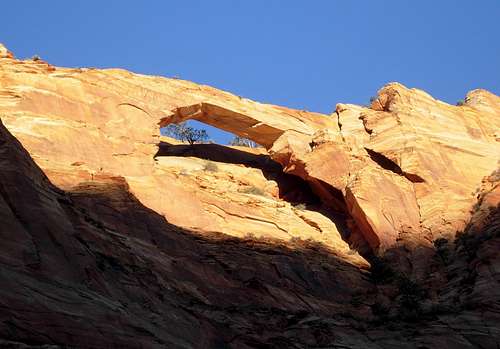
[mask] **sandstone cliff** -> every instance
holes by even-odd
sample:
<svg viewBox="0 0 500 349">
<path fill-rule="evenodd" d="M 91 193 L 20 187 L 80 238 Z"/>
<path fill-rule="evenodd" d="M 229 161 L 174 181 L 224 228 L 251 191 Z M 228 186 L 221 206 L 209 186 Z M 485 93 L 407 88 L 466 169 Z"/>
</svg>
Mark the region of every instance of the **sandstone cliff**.
<svg viewBox="0 0 500 349">
<path fill-rule="evenodd" d="M 500 98 L 482 89 L 469 92 L 463 106 L 450 106 L 421 91 L 393 83 L 382 88 L 369 108 L 340 103 L 331 116 L 254 102 L 210 87 L 176 79 L 146 76 L 115 69 L 74 69 L 54 67 L 41 60 L 18 60 L 0 45 L 0 191 L 2 248 L 0 252 L 2 306 L 0 338 L 7 345 L 20 347 L 46 344 L 94 348 L 115 347 L 392 347 L 495 347 L 499 345 L 499 267 L 498 166 L 500 158 Z M 205 144 L 188 146 L 160 136 L 160 127 L 192 118 L 256 141 L 265 148 L 252 149 Z"/>
</svg>

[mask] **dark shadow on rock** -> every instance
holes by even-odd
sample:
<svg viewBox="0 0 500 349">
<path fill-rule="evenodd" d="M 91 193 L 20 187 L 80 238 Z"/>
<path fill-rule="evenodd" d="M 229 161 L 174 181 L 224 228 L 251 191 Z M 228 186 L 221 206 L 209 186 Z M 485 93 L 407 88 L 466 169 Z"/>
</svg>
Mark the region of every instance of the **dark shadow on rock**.
<svg viewBox="0 0 500 349">
<path fill-rule="evenodd" d="M 441 317 L 435 322 L 414 320 L 409 326 L 400 321 L 384 322 L 386 310 L 380 305 L 380 296 L 389 297 L 371 280 L 368 273 L 347 262 L 319 244 L 304 242 L 286 245 L 282 242 L 232 238 L 221 234 L 193 232 L 170 224 L 161 216 L 141 204 L 129 191 L 124 178 L 100 176 L 91 182 L 83 183 L 70 192 L 64 192 L 53 186 L 19 143 L 0 123 L 0 292 L 0 346 L 26 348 L 48 345 L 81 348 L 282 348 L 345 347 L 349 348 L 394 347 L 403 348 L 434 347 L 443 337 L 451 347 L 472 347 L 479 343 L 495 344 L 495 312 L 477 320 L 470 316 L 487 313 L 484 308 L 478 313 L 453 314 L 452 320 Z M 470 328 L 470 324 L 476 322 L 478 328 Z M 398 300 L 401 295 L 395 294 L 392 299 Z"/>
<path fill-rule="evenodd" d="M 159 149 L 155 157 L 166 156 L 189 157 L 195 157 L 206 160 L 231 164 L 241 165 L 261 170 L 266 179 L 276 181 L 278 185 L 280 198 L 295 204 L 319 205 L 320 201 L 317 196 L 313 193 L 307 182 L 298 177 L 284 173 L 280 164 L 271 159 L 268 155 L 262 154 L 255 154 L 236 149 L 226 146 L 214 144 L 173 145 L 162 141 L 159 145 Z"/>
<path fill-rule="evenodd" d="M 284 173 L 281 165 L 277 162 L 271 159 L 269 155 L 263 154 L 256 154 L 249 152 L 217 144 L 197 144 L 189 145 L 185 144 L 175 145 L 165 142 L 160 142 L 159 149 L 155 157 L 167 156 L 188 157 L 194 157 L 212 161 L 241 165 L 261 170 L 266 179 L 276 181 L 279 189 L 279 194 L 280 198 L 295 205 L 303 205 L 309 210 L 318 212 L 329 218 L 341 234 L 342 238 L 349 243 L 351 232 L 347 223 L 348 215 L 345 201 L 341 192 L 325 182 L 319 180 L 315 180 L 310 183 L 297 176 Z M 323 203 L 320 198 L 321 195 L 326 196 L 331 198 L 328 206 Z"/>
<path fill-rule="evenodd" d="M 365 272 L 346 262 L 321 245 L 298 241 L 294 246 L 278 241 L 257 241 L 233 238 L 220 234 L 201 234 L 183 229 L 168 223 L 164 217 L 145 207 L 129 192 L 125 180 L 119 177 L 96 177 L 94 181 L 83 183 L 70 192 L 63 192 L 52 185 L 18 142 L 1 128 L 2 144 L 0 155 L 0 205 L 2 221 L 0 236 L 4 242 L 0 248 L 0 339 L 13 345 L 52 345 L 98 348 L 124 347 L 215 348 L 275 347 L 324 343 L 333 343 L 335 336 L 325 337 L 324 331 L 311 330 L 306 340 L 301 333 L 322 319 L 361 315 L 367 308 L 354 308 L 350 303 L 353 293 L 363 294 L 372 289 Z"/>
<path fill-rule="evenodd" d="M 191 145 L 183 144 L 173 145 L 166 142 L 160 142 L 158 151 L 155 157 L 162 156 L 195 157 L 213 161 L 234 164 L 241 164 L 249 167 L 261 169 L 271 173 L 278 172 L 282 172 L 281 166 L 267 155 L 263 154 L 255 154 L 226 146 L 217 144 L 195 144 Z"/>
<path fill-rule="evenodd" d="M 363 236 L 355 232 L 357 236 L 352 236 L 353 232 L 348 223 L 350 216 L 347 211 L 347 207 L 342 192 L 323 181 L 311 178 L 309 182 L 295 175 L 284 173 L 281 165 L 265 154 L 256 154 L 222 145 L 214 144 L 173 145 L 166 142 L 161 142 L 156 157 L 166 156 L 189 157 L 195 157 L 207 160 L 240 165 L 260 169 L 268 180 L 275 180 L 278 186 L 280 198 L 295 205 L 304 205 L 309 210 L 319 212 L 330 219 L 346 242 L 363 255 L 371 251 Z M 322 202 L 322 198 L 327 202 Z M 352 219 L 350 224 L 354 224 Z"/>
</svg>

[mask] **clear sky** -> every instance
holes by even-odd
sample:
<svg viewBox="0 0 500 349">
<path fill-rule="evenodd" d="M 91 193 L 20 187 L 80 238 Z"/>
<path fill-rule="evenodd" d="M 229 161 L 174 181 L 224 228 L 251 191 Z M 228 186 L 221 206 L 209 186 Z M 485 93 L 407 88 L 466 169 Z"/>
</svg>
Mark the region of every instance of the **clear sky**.
<svg viewBox="0 0 500 349">
<path fill-rule="evenodd" d="M 500 0 L 365 0 L 312 0 L 292 1 L 255 0 L 157 1 L 51 0 L 45 1 L 7 1 L 1 5 L 0 40 L 20 59 L 37 54 L 50 63 L 61 66 L 121 67 L 135 72 L 181 78 L 214 86 L 254 100 L 325 113 L 331 113 L 338 102 L 364 104 L 386 83 L 397 80 L 407 86 L 424 89 L 437 98 L 453 104 L 473 88 L 484 88 L 500 95 Z M 230 136 L 209 128 L 210 137 L 224 144 Z"/>
</svg>

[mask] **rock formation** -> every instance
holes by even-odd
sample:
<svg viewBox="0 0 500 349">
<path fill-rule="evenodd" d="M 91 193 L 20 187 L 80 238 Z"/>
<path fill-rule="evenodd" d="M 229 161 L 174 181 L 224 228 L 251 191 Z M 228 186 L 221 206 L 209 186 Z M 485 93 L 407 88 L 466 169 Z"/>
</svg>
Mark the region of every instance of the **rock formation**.
<svg viewBox="0 0 500 349">
<path fill-rule="evenodd" d="M 122 347 L 235 347 L 347 347 L 351 348 L 406 347 L 496 348 L 500 343 L 499 233 L 500 97 L 483 90 L 470 91 L 462 106 L 451 106 L 424 93 L 392 82 L 381 89 L 369 108 L 339 103 L 332 116 L 254 102 L 214 88 L 176 79 L 140 75 L 117 69 L 75 69 L 54 67 L 41 60 L 18 60 L 0 44 L 0 233 L 3 243 L 0 252 L 0 344 L 20 348 L 43 345 L 95 348 Z M 254 149 L 206 144 L 186 145 L 160 135 L 160 126 L 195 119 L 252 140 L 265 147 Z"/>
</svg>

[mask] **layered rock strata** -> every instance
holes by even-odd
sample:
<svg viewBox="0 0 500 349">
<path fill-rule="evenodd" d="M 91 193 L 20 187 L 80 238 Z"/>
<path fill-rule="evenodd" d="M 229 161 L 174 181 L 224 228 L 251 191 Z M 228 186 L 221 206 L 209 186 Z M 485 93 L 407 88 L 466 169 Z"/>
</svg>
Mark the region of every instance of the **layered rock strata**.
<svg viewBox="0 0 500 349">
<path fill-rule="evenodd" d="M 339 103 L 331 116 L 254 102 L 217 89 L 181 80 L 140 75 L 117 69 L 59 68 L 41 60 L 18 60 L 0 45 L 0 233 L 3 242 L 0 252 L 1 301 L 0 344 L 12 347 L 47 345 L 94 348 L 115 347 L 364 347 L 442 347 L 445 342 L 452 348 L 495 347 L 499 345 L 498 204 L 498 168 L 500 153 L 500 98 L 482 89 L 469 92 L 463 105 L 453 106 L 437 100 L 422 91 L 391 83 L 381 89 L 369 108 Z M 251 149 L 205 144 L 190 146 L 160 136 L 160 127 L 191 118 L 254 140 L 265 148 Z"/>
</svg>

